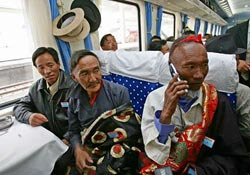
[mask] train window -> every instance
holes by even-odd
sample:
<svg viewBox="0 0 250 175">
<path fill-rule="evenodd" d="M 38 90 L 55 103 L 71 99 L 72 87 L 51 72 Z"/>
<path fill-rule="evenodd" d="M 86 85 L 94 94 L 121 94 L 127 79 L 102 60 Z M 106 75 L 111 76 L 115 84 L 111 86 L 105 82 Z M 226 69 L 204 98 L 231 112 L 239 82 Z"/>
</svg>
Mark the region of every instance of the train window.
<svg viewBox="0 0 250 175">
<path fill-rule="evenodd" d="M 205 23 L 202 19 L 200 23 L 199 34 L 202 34 L 203 36 L 204 32 L 204 23 Z"/>
<path fill-rule="evenodd" d="M 193 17 L 188 16 L 188 20 L 187 25 L 188 26 L 190 30 L 194 31 L 195 23 L 195 18 Z"/>
<path fill-rule="evenodd" d="M 23 12 L 22 7 L 22 1 L 18 0 L 11 0 L 13 1 L 5 0 L 0 0 L 0 17 L 1 21 L 0 34 L 0 88 L 0 108 L 7 104 L 11 101 L 13 101 L 27 93 L 28 89 L 31 84 L 33 78 L 32 69 L 31 58 L 30 60 L 32 42 L 29 38 L 28 31 L 28 26 L 25 21 Z"/>
<path fill-rule="evenodd" d="M 133 50 L 137 50 L 137 51 L 141 50 L 140 35 L 140 23 L 139 9 L 138 5 L 135 4 L 130 2 L 122 1 L 123 2 L 118 1 L 102 0 L 100 3 L 100 11 L 102 15 L 102 20 L 99 30 L 98 28 L 99 34 L 99 38 L 101 39 L 103 35 L 110 33 L 115 36 L 116 39 L 118 44 L 118 49 Z"/>
<path fill-rule="evenodd" d="M 161 38 L 166 39 L 171 36 L 175 36 L 175 15 L 170 13 L 164 12 L 163 12 L 162 16 L 161 31 Z"/>
</svg>

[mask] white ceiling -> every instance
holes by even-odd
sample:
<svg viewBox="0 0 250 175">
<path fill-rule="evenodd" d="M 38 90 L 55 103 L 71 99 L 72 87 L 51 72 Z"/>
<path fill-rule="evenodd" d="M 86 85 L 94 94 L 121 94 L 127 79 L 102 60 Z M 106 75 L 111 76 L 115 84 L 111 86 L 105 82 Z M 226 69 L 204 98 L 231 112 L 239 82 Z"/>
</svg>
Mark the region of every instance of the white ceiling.
<svg viewBox="0 0 250 175">
<path fill-rule="evenodd" d="M 230 6 L 233 14 L 235 14 L 243 12 L 250 12 L 250 0 L 228 0 Z M 250 19 L 250 16 L 249 17 Z"/>
<path fill-rule="evenodd" d="M 165 8 L 170 10 L 173 11 L 181 12 L 194 17 L 198 17 L 203 20 L 207 21 L 211 23 L 222 25 L 222 26 L 227 24 L 227 22 L 217 14 L 205 5 L 199 0 L 167 0 L 166 6 Z"/>
</svg>

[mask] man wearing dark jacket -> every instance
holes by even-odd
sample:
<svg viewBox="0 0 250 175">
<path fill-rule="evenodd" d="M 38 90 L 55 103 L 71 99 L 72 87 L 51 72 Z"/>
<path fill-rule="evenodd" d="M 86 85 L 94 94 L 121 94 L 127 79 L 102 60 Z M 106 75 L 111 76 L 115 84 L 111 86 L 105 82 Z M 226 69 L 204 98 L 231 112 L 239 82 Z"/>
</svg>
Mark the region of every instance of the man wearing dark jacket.
<svg viewBox="0 0 250 175">
<path fill-rule="evenodd" d="M 87 50 L 79 50 L 72 55 L 71 60 L 71 68 L 72 76 L 79 84 L 74 90 L 70 99 L 69 104 L 68 117 L 69 115 L 69 123 L 70 141 L 72 145 L 74 151 L 76 166 L 81 173 L 85 172 L 90 170 L 94 162 L 92 158 L 94 154 L 90 154 L 82 144 L 81 137 L 81 132 L 89 127 L 101 114 L 105 112 L 116 108 L 122 105 L 130 102 L 129 95 L 127 88 L 117 84 L 102 80 L 102 76 L 100 67 L 100 63 L 98 57 L 93 53 Z M 102 173 L 105 174 L 104 167 Z M 108 158 L 111 159 L 112 155 Z M 98 130 L 95 132 L 99 132 Z"/>
<path fill-rule="evenodd" d="M 32 126 L 42 126 L 49 130 L 62 140 L 66 145 L 69 145 L 68 126 L 68 119 L 67 115 L 68 101 L 71 89 L 75 86 L 75 82 L 64 71 L 60 70 L 60 64 L 59 60 L 58 55 L 55 49 L 48 47 L 40 47 L 33 53 L 32 58 L 33 65 L 35 66 L 43 78 L 40 79 L 35 82 L 30 89 L 28 95 L 24 97 L 18 102 L 14 108 L 14 114 L 17 120 L 21 122 L 29 124 Z M 70 148 L 56 163 L 52 174 L 61 175 L 65 174 L 67 166 L 72 158 Z"/>
</svg>

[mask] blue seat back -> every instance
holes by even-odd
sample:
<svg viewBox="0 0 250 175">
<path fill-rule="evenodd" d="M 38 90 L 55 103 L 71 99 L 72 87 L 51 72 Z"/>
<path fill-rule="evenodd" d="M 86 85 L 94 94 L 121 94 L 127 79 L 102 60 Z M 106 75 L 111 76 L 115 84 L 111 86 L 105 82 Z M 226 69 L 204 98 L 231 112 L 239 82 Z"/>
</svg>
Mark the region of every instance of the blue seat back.
<svg viewBox="0 0 250 175">
<path fill-rule="evenodd" d="M 104 75 L 103 78 L 105 79 L 124 86 L 128 88 L 129 93 L 131 101 L 131 102 L 136 113 L 142 116 L 143 109 L 146 98 L 149 93 L 154 90 L 162 86 L 162 84 L 158 83 L 154 83 L 136 79 L 112 73 L 109 75 Z"/>
</svg>

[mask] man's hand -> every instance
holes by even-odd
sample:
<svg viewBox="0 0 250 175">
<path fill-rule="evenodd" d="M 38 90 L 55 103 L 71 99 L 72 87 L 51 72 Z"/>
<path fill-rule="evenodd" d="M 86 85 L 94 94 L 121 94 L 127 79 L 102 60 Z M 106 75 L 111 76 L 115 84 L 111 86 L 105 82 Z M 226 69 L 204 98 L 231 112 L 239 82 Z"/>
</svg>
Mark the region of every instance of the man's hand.
<svg viewBox="0 0 250 175">
<path fill-rule="evenodd" d="M 62 141 L 65 145 L 70 146 L 70 144 L 68 140 L 64 138 L 63 140 L 62 138 Z"/>
<path fill-rule="evenodd" d="M 239 62 L 237 66 L 237 70 L 240 72 L 248 72 L 250 69 L 250 62 L 245 61 L 243 60 L 239 60 Z"/>
<path fill-rule="evenodd" d="M 38 113 L 34 113 L 30 116 L 29 120 L 29 124 L 32 126 L 39 126 L 44 123 L 49 121 L 48 120 L 43 114 Z"/>
<path fill-rule="evenodd" d="M 91 166 L 89 166 L 89 163 L 93 163 L 93 161 L 91 157 L 90 156 L 87 151 L 86 151 L 80 146 L 76 146 L 75 150 L 74 151 L 75 158 L 76 162 L 76 166 L 80 172 L 83 172 L 84 169 L 91 169 Z"/>
<path fill-rule="evenodd" d="M 171 122 L 171 118 L 176 109 L 179 97 L 185 95 L 185 89 L 187 89 L 189 88 L 188 83 L 186 80 L 177 81 L 177 79 L 179 75 L 177 73 L 170 82 L 165 92 L 165 96 L 164 105 L 160 118 L 160 122 L 164 124 L 170 124 Z"/>
</svg>

